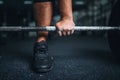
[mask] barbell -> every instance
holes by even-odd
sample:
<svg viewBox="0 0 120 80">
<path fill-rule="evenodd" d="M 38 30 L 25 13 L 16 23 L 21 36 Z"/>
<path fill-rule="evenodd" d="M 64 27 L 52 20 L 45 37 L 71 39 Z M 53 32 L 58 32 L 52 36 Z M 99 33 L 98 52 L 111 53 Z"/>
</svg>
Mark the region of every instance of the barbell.
<svg viewBox="0 0 120 80">
<path fill-rule="evenodd" d="M 110 31 L 108 34 L 108 39 L 110 47 L 112 51 L 113 52 L 119 54 L 120 52 L 120 51 L 117 50 L 120 50 L 119 47 L 120 49 L 119 45 L 120 47 L 119 43 L 120 45 L 120 34 L 119 36 L 117 32 L 120 31 L 120 26 L 75 26 L 74 29 L 74 31 Z M 5 32 L 9 31 L 7 32 L 12 31 L 22 31 L 20 32 L 25 31 L 29 31 L 27 32 L 31 31 L 35 31 L 33 32 L 40 31 L 56 31 L 57 30 L 55 26 L 41 26 L 43 27 L 38 26 L 40 27 L 36 26 L 31 27 L 27 26 L 26 27 L 24 26 L 25 27 L 19 26 L 1 26 L 0 28 L 0 32 Z M 112 32 L 112 34 L 110 30 L 111 30 L 118 30 L 113 32 L 113 31 Z"/>
<path fill-rule="evenodd" d="M 31 27 L 25 26 L 27 27 L 17 26 L 1 26 L 0 28 L 0 32 L 3 31 L 56 31 L 57 30 L 55 26 L 45 26 L 39 27 L 35 26 Z M 120 27 L 116 26 L 75 26 L 74 29 L 74 31 L 103 31 L 116 30 L 120 30 Z"/>
</svg>

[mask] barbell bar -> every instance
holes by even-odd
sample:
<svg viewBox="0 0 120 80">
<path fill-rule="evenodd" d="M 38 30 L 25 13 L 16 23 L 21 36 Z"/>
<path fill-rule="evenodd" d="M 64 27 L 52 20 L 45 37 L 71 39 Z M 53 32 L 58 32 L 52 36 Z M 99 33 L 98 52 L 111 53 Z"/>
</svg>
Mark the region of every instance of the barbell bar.
<svg viewBox="0 0 120 80">
<path fill-rule="evenodd" d="M 54 26 L 45 26 L 39 27 L 35 26 L 31 27 L 25 26 L 27 27 L 17 26 L 1 26 L 0 28 L 0 32 L 4 31 L 2 32 L 7 31 L 34 31 L 32 32 L 37 31 L 56 31 L 56 27 Z M 74 31 L 103 31 L 116 30 L 120 30 L 120 27 L 116 26 L 75 26 L 74 29 Z"/>
</svg>

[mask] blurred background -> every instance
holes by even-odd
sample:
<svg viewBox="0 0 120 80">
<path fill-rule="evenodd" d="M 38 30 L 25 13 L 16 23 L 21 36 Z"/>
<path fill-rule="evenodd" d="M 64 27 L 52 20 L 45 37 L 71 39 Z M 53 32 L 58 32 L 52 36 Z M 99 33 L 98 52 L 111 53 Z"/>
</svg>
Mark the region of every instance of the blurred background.
<svg viewBox="0 0 120 80">
<path fill-rule="evenodd" d="M 87 25 L 85 26 L 94 25 L 102 25 L 106 26 L 108 22 L 111 9 L 115 1 L 116 0 L 73 0 L 73 12 L 74 20 L 76 25 Z M 0 0 L 0 26 L 31 26 L 35 26 L 35 23 L 33 13 L 33 9 L 32 4 L 33 6 L 33 0 Z M 14 38 L 19 36 L 19 38 L 24 38 L 35 36 L 35 33 L 33 32 L 16 32 L 18 33 L 11 32 L 11 34 L 7 33 L 1 33 L 0 36 L 4 38 L 8 37 L 11 38 L 15 37 Z M 54 14 L 52 24 L 53 25 L 58 21 L 60 17 L 59 14 L 58 5 L 56 4 L 54 10 Z M 106 35 L 102 32 L 103 33 L 97 32 L 92 32 L 88 31 L 90 32 L 81 32 L 78 34 L 93 35 Z M 57 0 L 56 1 L 57 4 Z"/>
</svg>

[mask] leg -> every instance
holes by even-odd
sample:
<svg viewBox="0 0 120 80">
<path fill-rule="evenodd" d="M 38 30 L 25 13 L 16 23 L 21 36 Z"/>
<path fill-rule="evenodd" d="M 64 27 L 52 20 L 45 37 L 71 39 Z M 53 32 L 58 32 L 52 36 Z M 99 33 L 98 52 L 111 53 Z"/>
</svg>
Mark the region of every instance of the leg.
<svg viewBox="0 0 120 80">
<path fill-rule="evenodd" d="M 33 69 L 37 72 L 46 72 L 50 71 L 52 67 L 53 59 L 52 57 L 48 56 L 48 48 L 46 43 L 46 39 L 48 35 L 48 32 L 46 31 L 40 31 L 42 32 L 38 32 L 37 35 L 37 39 L 34 47 L 34 51 L 33 64 Z M 38 26 L 49 26 L 51 24 L 52 12 L 52 2 L 48 0 L 37 0 L 40 2 L 36 2 L 36 0 L 35 1 L 34 6 L 35 19 L 37 27 Z"/>
<path fill-rule="evenodd" d="M 36 26 L 49 26 L 51 24 L 52 12 L 52 3 L 50 2 L 38 2 L 34 3 L 34 10 L 35 16 Z M 43 32 L 38 32 L 37 37 L 37 38 L 36 42 L 45 41 L 46 41 L 46 39 L 48 34 L 47 30 L 46 32 L 44 31 L 45 32 L 41 31 Z"/>
</svg>

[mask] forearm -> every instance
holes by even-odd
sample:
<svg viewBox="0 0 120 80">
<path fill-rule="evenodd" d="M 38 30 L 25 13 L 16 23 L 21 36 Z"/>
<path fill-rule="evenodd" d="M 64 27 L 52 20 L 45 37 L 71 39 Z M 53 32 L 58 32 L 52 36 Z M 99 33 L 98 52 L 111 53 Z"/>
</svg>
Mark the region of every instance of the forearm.
<svg viewBox="0 0 120 80">
<path fill-rule="evenodd" d="M 72 12 L 72 0 L 59 0 L 59 7 L 60 5 L 59 9 L 60 7 L 60 11 L 61 19 L 65 20 L 63 19 L 73 19 Z"/>
</svg>

